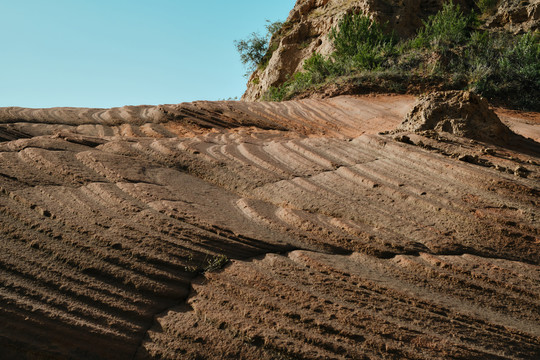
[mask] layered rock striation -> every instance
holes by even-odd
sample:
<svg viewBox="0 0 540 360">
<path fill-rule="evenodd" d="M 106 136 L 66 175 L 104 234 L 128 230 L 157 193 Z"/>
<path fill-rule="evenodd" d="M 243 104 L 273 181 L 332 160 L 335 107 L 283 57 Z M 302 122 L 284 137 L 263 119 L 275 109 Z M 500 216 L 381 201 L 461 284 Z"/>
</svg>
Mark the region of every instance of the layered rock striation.
<svg viewBox="0 0 540 360">
<path fill-rule="evenodd" d="M 5 359 L 274 359 L 278 358 L 533 359 L 540 353 L 539 302 L 540 262 L 539 197 L 540 145 L 526 137 L 540 138 L 538 114 L 499 112 L 504 123 L 524 136 L 509 144 L 493 144 L 440 131 L 392 133 L 409 111 L 415 100 L 408 96 L 343 96 L 330 99 L 283 102 L 202 102 L 163 106 L 110 109 L 0 109 L 0 358 Z"/>
</svg>

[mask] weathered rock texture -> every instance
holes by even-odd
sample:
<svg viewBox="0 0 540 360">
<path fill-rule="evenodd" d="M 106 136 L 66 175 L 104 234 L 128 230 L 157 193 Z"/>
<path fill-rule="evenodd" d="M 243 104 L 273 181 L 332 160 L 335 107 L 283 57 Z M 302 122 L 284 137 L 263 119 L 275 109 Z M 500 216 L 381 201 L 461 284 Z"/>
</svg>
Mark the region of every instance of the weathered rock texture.
<svg viewBox="0 0 540 360">
<path fill-rule="evenodd" d="M 258 100 L 272 86 L 280 85 L 296 72 L 302 70 L 304 61 L 316 52 L 325 55 L 329 54 L 334 50 L 328 35 L 332 28 L 337 26 L 340 19 L 348 12 L 360 12 L 380 23 L 387 23 L 387 28 L 402 37 L 409 37 L 415 34 L 418 28 L 422 26 L 422 21 L 440 10 L 446 0 L 433 0 L 429 1 L 415 0 L 392 0 L 388 1 L 374 0 L 298 0 L 282 28 L 270 41 L 270 48 L 275 49 L 267 66 L 263 69 L 256 70 L 248 80 L 247 89 L 242 99 L 251 101 Z M 540 0 L 525 1 L 511 0 L 501 0 L 495 9 L 496 14 L 487 18 L 487 26 L 491 28 L 503 28 L 516 32 L 524 31 L 538 28 L 540 15 Z M 454 4 L 459 4 L 464 11 L 475 9 L 475 1 L 469 0 L 453 0 Z"/>
<path fill-rule="evenodd" d="M 415 99 L 402 96 L 375 96 L 269 103 L 255 102 L 201 102 L 168 106 L 109 109 L 0 109 L 0 359 L 369 359 L 537 359 L 540 354 L 540 232 L 538 213 L 540 202 L 540 152 L 538 143 L 523 138 L 510 146 L 486 146 L 462 137 L 443 139 L 407 132 L 407 144 L 377 132 L 395 129 L 409 110 Z M 540 115 L 501 112 L 508 125 L 528 136 L 540 127 Z M 224 271 L 200 273 L 223 254 L 234 261 Z"/>
<path fill-rule="evenodd" d="M 429 130 L 440 131 L 460 136 L 492 143 L 508 143 L 513 134 L 507 126 L 503 124 L 484 98 L 467 91 L 448 91 L 446 92 L 437 92 L 421 96 L 398 129 L 413 132 Z"/>
<path fill-rule="evenodd" d="M 487 18 L 486 26 L 493 28 L 502 28 L 515 33 L 532 30 L 536 30 L 540 28 L 540 0 L 532 0 L 528 1 L 518 0 L 500 0 L 495 10 L 495 14 Z"/>
</svg>

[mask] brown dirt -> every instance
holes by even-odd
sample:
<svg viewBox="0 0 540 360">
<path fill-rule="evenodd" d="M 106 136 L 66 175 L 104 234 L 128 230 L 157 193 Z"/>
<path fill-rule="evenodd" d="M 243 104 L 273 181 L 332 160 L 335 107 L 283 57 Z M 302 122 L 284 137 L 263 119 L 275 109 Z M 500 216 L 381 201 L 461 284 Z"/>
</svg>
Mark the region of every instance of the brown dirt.
<svg viewBox="0 0 540 360">
<path fill-rule="evenodd" d="M 538 124 L 499 109 L 503 122 L 524 137 L 504 146 L 432 132 L 379 135 L 398 126 L 414 102 L 413 97 L 381 95 L 274 103 L 212 102 L 112 109 L 0 109 L 0 358 L 28 359 L 99 358 L 233 359 L 420 358 L 537 359 L 540 355 L 540 232 L 538 221 L 540 170 L 540 144 L 526 138 L 535 136 Z M 233 261 L 222 271 L 203 271 L 223 255 Z"/>
<path fill-rule="evenodd" d="M 510 110 L 502 108 L 495 108 L 494 110 L 499 117 L 512 131 L 530 138 L 537 142 L 540 142 L 540 112 L 527 112 L 515 110 Z"/>
</svg>

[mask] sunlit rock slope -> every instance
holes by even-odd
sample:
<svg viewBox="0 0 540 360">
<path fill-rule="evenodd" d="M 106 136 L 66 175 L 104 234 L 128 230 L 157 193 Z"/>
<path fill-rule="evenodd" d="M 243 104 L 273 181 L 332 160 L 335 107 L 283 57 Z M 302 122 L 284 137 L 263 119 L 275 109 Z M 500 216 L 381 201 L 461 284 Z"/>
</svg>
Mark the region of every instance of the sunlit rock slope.
<svg viewBox="0 0 540 360">
<path fill-rule="evenodd" d="M 517 133 L 508 144 L 494 144 L 438 132 L 394 132 L 412 106 L 415 99 L 403 96 L 364 96 L 276 103 L 206 102 L 111 109 L 0 109 L 0 359 L 158 359 L 371 359 L 375 358 L 410 359 L 536 359 L 540 357 L 540 238 L 539 223 L 540 181 L 540 115 L 497 110 L 502 121 Z"/>
</svg>

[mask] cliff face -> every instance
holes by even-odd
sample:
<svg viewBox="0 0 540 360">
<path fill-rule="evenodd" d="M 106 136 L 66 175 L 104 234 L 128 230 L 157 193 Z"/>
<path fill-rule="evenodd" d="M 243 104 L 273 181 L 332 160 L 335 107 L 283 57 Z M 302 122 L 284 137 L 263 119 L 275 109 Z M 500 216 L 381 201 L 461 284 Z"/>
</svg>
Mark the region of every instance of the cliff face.
<svg viewBox="0 0 540 360">
<path fill-rule="evenodd" d="M 267 66 L 256 70 L 249 79 L 246 92 L 241 99 L 251 101 L 259 100 L 269 87 L 279 85 L 286 81 L 295 72 L 302 70 L 304 61 L 316 52 L 325 55 L 332 53 L 332 45 L 328 37 L 330 30 L 335 27 L 344 14 L 351 12 L 361 12 L 380 23 L 387 23 L 389 28 L 401 37 L 409 37 L 415 34 L 424 19 L 440 10 L 446 1 L 442 0 L 326 0 L 297 0 L 295 5 L 281 30 L 272 37 L 269 47 L 275 49 Z M 525 1 L 507 0 L 501 0 L 493 14 L 485 19 L 487 26 L 504 28 L 516 32 L 538 28 L 540 15 L 540 0 Z M 453 0 L 465 10 L 472 10 L 475 6 L 472 0 Z"/>
<path fill-rule="evenodd" d="M 417 28 L 422 25 L 422 20 L 435 13 L 442 7 L 444 0 L 390 0 L 386 1 L 376 0 L 298 0 L 290 13 L 283 27 L 271 40 L 271 46 L 277 47 L 265 69 L 257 69 L 248 80 L 247 90 L 241 99 L 251 101 L 258 100 L 269 87 L 281 84 L 297 71 L 302 70 L 304 61 L 315 52 L 327 55 L 333 51 L 331 42 L 328 37 L 330 30 L 335 27 L 344 14 L 351 12 L 361 12 L 380 23 L 388 23 L 388 27 L 402 37 L 414 35 Z M 467 8 L 471 6 L 472 1 L 462 1 L 454 1 Z"/>
<path fill-rule="evenodd" d="M 518 33 L 524 31 L 535 30 L 540 28 L 540 0 L 525 1 L 515 0 L 507 0 L 499 2 L 500 3 L 496 10 L 496 13 L 487 19 L 486 25 L 490 27 L 500 27 L 513 32 Z"/>
</svg>

